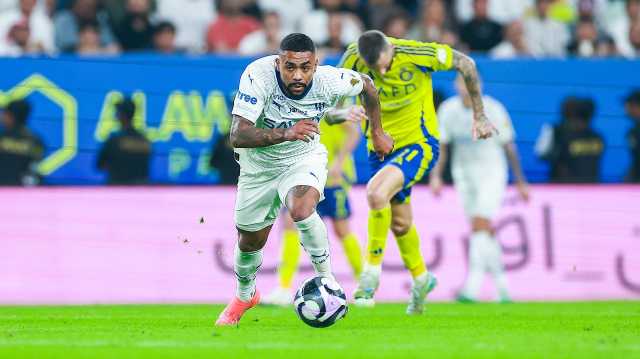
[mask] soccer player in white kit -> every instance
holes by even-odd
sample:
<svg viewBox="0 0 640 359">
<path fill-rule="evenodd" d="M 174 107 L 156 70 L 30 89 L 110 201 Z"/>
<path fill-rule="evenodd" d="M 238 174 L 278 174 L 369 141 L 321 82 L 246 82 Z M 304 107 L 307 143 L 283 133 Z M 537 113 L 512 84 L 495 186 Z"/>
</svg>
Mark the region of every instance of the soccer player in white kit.
<svg viewBox="0 0 640 359">
<path fill-rule="evenodd" d="M 262 262 L 262 251 L 274 222 L 284 203 L 300 234 L 301 243 L 310 257 L 317 275 L 332 277 L 327 230 L 315 207 L 321 199 L 327 176 L 327 150 L 319 142 L 319 121 L 345 97 L 360 96 L 368 119 L 374 131 L 375 150 L 382 157 L 393 150 L 393 141 L 382 129 L 380 118 L 380 106 L 376 88 L 370 78 L 348 69 L 339 69 L 329 66 L 318 66 L 314 42 L 305 34 L 293 33 L 282 39 L 279 55 L 263 57 L 248 65 L 241 77 L 232 113 L 233 117 L 230 138 L 240 164 L 240 174 L 235 209 L 235 222 L 239 235 L 235 253 L 234 268 L 237 281 L 237 289 L 234 297 L 217 319 L 216 326 L 236 325 L 244 313 L 259 303 L 259 294 L 256 289 L 256 274 Z M 359 122 L 363 117 L 326 116 L 338 122 L 348 118 Z"/>
<path fill-rule="evenodd" d="M 501 103 L 489 96 L 482 97 L 486 112 L 498 130 L 498 136 L 482 141 L 474 141 L 471 136 L 472 114 L 470 97 L 462 81 L 459 77 L 456 81 L 456 88 L 459 95 L 446 100 L 441 105 L 438 111 L 438 117 L 440 121 L 440 160 L 430 176 L 430 184 L 434 194 L 439 195 L 442 187 L 442 172 L 449 150 L 449 144 L 453 144 L 452 173 L 455 187 L 462 200 L 465 213 L 471 222 L 472 234 L 470 238 L 468 272 L 464 286 L 458 296 L 458 301 L 471 302 L 475 301 L 486 271 L 493 275 L 500 301 L 506 302 L 510 301 L 502 260 L 502 251 L 499 242 L 495 239 L 491 223 L 502 203 L 508 180 L 507 159 L 513 171 L 517 189 L 522 199 L 528 201 L 529 189 L 522 171 L 514 141 L 515 136 L 509 115 Z"/>
</svg>

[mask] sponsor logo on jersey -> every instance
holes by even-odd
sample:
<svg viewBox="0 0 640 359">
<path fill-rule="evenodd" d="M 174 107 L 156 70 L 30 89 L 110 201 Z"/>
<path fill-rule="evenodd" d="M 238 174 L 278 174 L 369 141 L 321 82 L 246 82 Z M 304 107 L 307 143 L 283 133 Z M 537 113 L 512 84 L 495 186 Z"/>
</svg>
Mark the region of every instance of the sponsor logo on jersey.
<svg viewBox="0 0 640 359">
<path fill-rule="evenodd" d="M 299 109 L 295 107 L 289 107 L 289 112 L 290 114 L 297 113 L 307 116 L 308 115 L 308 111 Z"/>
<path fill-rule="evenodd" d="M 322 111 L 326 108 L 327 104 L 325 103 L 314 103 L 313 105 L 316 111 Z"/>
<path fill-rule="evenodd" d="M 257 104 L 257 98 L 239 91 L 238 91 L 237 95 L 238 99 L 247 103 L 253 104 L 253 105 Z"/>
<path fill-rule="evenodd" d="M 293 120 L 279 122 L 279 123 L 274 120 L 268 118 L 264 118 L 263 123 L 264 123 L 264 127 L 269 129 L 280 128 L 289 128 L 294 126 L 295 125 L 295 121 L 291 121 Z"/>
</svg>

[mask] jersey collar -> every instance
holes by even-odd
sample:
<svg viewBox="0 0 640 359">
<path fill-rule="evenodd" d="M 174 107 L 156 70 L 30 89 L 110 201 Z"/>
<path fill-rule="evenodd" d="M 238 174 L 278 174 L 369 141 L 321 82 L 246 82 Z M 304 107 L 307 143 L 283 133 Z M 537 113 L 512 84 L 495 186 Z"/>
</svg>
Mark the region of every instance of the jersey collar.
<svg viewBox="0 0 640 359">
<path fill-rule="evenodd" d="M 294 100 L 300 100 L 304 98 L 308 93 L 312 87 L 313 85 L 313 80 L 312 80 L 301 94 L 296 96 L 296 95 L 291 94 L 286 87 L 281 78 L 280 73 L 278 69 L 276 69 L 275 72 L 276 77 L 278 84 L 279 87 L 282 93 L 288 98 Z"/>
</svg>

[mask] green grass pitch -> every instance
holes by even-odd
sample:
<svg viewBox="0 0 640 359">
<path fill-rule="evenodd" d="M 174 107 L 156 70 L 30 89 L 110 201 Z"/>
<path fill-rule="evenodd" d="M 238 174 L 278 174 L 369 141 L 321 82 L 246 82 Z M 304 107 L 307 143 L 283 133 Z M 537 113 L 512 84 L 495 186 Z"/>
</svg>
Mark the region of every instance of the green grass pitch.
<svg viewBox="0 0 640 359">
<path fill-rule="evenodd" d="M 0 358 L 209 358 L 281 358 L 534 358 L 640 358 L 640 302 L 591 302 L 587 303 L 523 303 L 502 305 L 494 304 L 430 304 L 426 316 L 406 317 L 403 304 L 380 304 L 372 309 L 351 308 L 346 318 L 331 328 L 316 329 L 305 326 L 290 308 L 259 307 L 248 312 L 237 328 L 214 328 L 212 324 L 222 306 L 192 305 L 70 306 L 66 307 L 0 307 Z"/>
</svg>

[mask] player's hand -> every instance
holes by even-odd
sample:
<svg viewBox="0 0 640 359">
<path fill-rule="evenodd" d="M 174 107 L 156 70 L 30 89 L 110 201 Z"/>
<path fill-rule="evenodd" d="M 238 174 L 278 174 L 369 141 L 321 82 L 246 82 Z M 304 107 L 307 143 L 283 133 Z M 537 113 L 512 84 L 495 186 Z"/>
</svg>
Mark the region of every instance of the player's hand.
<svg viewBox="0 0 640 359">
<path fill-rule="evenodd" d="M 443 181 L 441 177 L 439 176 L 431 176 L 430 179 L 429 184 L 432 191 L 435 197 L 440 197 L 442 191 L 443 185 Z"/>
<path fill-rule="evenodd" d="M 478 118 L 473 121 L 472 128 L 472 135 L 474 140 L 482 139 L 486 139 L 498 134 L 498 130 L 489 120 L 483 113 Z"/>
<path fill-rule="evenodd" d="M 316 134 L 320 135 L 319 126 L 315 121 L 307 119 L 299 121 L 293 126 L 285 130 L 285 137 L 286 141 L 292 141 L 301 140 L 306 142 L 310 142 L 314 138 Z"/>
<path fill-rule="evenodd" d="M 352 105 L 354 106 L 350 106 L 346 109 L 348 110 L 346 115 L 345 120 L 349 122 L 359 123 L 368 119 L 366 112 L 363 106 L 359 105 Z"/>
<path fill-rule="evenodd" d="M 394 141 L 386 132 L 382 131 L 378 133 L 372 133 L 372 141 L 375 152 L 380 159 L 380 160 L 384 160 L 384 157 L 392 152 L 394 147 Z"/>
<path fill-rule="evenodd" d="M 524 202 L 529 202 L 530 197 L 530 193 L 529 186 L 526 182 L 522 181 L 518 181 L 516 185 L 517 190 L 520 197 Z"/>
</svg>

